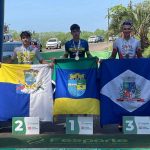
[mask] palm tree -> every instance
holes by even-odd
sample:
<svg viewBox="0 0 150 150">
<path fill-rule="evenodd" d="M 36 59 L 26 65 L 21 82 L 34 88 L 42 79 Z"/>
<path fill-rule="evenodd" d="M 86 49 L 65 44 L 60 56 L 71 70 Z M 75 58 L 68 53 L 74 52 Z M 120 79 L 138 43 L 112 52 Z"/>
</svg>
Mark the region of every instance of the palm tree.
<svg viewBox="0 0 150 150">
<path fill-rule="evenodd" d="M 145 2 L 138 4 L 133 11 L 133 15 L 134 29 L 137 36 L 139 36 L 140 40 L 141 40 L 141 44 L 142 48 L 145 48 L 149 46 L 150 44 L 150 42 L 148 38 L 148 35 L 150 27 L 150 1 L 145 1 Z"/>
<path fill-rule="evenodd" d="M 150 42 L 148 38 L 148 35 L 150 27 L 150 0 L 147 0 L 142 3 L 140 3 L 136 5 L 133 7 L 123 7 L 122 5 L 114 6 L 110 11 L 110 15 L 109 17 L 111 18 L 110 31 L 114 34 L 118 34 L 120 32 L 120 28 L 122 21 L 127 20 L 131 20 L 133 23 L 134 30 L 135 34 L 139 37 L 141 41 L 141 45 L 142 49 L 147 48 L 150 44 Z"/>
</svg>

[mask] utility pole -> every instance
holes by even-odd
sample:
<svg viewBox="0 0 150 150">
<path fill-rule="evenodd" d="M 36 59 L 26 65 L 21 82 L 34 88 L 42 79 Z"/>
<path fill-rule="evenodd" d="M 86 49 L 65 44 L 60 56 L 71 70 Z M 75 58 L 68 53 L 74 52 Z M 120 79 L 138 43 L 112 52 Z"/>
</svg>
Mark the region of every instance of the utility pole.
<svg viewBox="0 0 150 150">
<path fill-rule="evenodd" d="M 132 8 L 132 0 L 129 0 L 129 5 L 128 5 L 131 10 Z"/>
<path fill-rule="evenodd" d="M 0 0 L 0 64 L 2 61 L 2 51 L 3 37 L 4 23 L 4 0 Z"/>
<path fill-rule="evenodd" d="M 108 34 L 107 40 L 107 44 L 109 41 L 109 31 L 110 23 L 109 22 L 110 18 L 109 7 L 108 9 L 108 32 L 107 36 Z"/>
</svg>

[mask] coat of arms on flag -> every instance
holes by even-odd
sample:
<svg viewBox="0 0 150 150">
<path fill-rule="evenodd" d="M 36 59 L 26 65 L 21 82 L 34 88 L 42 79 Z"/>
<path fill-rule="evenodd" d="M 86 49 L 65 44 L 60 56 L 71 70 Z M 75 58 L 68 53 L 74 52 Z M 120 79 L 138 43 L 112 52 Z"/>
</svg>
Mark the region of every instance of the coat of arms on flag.
<svg viewBox="0 0 150 150">
<path fill-rule="evenodd" d="M 68 84 L 68 89 L 69 93 L 73 96 L 78 97 L 82 96 L 85 92 L 86 90 L 86 83 L 85 74 L 75 73 L 73 75 L 73 73 L 69 75 Z"/>
<path fill-rule="evenodd" d="M 145 100 L 141 98 L 140 99 L 141 93 L 141 89 L 140 85 L 138 85 L 140 86 L 136 85 L 136 81 L 135 77 L 129 76 L 123 78 L 123 82 L 120 86 L 120 98 L 116 100 L 121 101 L 139 101 L 143 102 Z"/>
<path fill-rule="evenodd" d="M 16 91 L 18 94 L 29 93 L 33 93 L 39 90 L 40 89 L 44 90 L 43 86 L 42 85 L 42 79 L 40 80 L 39 81 L 37 77 L 38 77 L 39 70 L 29 69 L 30 70 L 25 70 L 24 73 L 24 81 L 25 81 L 24 83 L 19 80 L 18 82 L 21 84 L 16 85 Z"/>
</svg>

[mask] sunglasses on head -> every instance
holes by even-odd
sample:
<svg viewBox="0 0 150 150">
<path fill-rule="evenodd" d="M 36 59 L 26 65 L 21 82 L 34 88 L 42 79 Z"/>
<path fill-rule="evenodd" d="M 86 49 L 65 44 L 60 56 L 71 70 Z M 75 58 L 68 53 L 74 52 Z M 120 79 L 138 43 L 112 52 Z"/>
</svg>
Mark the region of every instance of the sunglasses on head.
<svg viewBox="0 0 150 150">
<path fill-rule="evenodd" d="M 123 28 L 123 30 L 131 30 L 131 28 Z"/>
<path fill-rule="evenodd" d="M 133 25 L 129 22 L 124 22 L 123 25 L 131 25 L 129 26 Z"/>
</svg>

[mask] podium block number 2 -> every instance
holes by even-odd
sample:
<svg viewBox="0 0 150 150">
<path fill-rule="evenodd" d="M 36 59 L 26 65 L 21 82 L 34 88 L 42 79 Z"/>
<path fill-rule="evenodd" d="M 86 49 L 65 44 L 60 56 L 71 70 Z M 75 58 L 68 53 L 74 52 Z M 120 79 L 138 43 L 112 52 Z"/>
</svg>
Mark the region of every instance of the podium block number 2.
<svg viewBox="0 0 150 150">
<path fill-rule="evenodd" d="M 25 124 L 24 119 L 23 117 L 14 117 L 12 121 L 12 133 L 15 134 L 25 134 L 26 132 L 26 128 Z"/>
<path fill-rule="evenodd" d="M 23 131 L 23 121 L 21 120 L 16 120 L 15 123 L 16 126 L 15 131 Z"/>
</svg>

